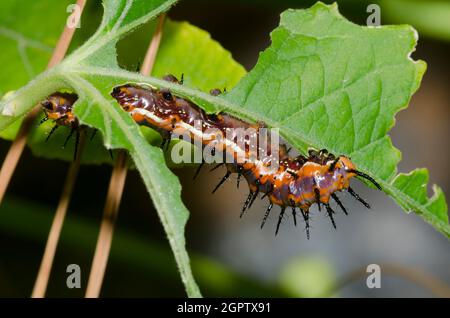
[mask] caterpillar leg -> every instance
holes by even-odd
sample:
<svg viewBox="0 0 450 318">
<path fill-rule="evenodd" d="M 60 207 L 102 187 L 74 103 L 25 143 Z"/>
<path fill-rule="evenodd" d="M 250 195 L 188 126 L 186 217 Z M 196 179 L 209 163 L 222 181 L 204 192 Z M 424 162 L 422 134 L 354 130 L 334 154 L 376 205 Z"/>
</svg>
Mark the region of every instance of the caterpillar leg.
<svg viewBox="0 0 450 318">
<path fill-rule="evenodd" d="M 347 191 L 357 200 L 363 204 L 366 208 L 370 209 L 370 205 L 361 198 L 351 187 L 348 187 Z"/>
<path fill-rule="evenodd" d="M 215 193 L 224 182 L 230 177 L 231 173 L 231 171 L 227 171 L 225 175 L 217 185 L 212 192 L 213 193 Z"/>
<path fill-rule="evenodd" d="M 254 193 L 254 194 L 248 206 L 249 209 L 251 207 L 258 196 L 259 192 L 258 188 Z"/>
<path fill-rule="evenodd" d="M 73 161 L 75 161 L 77 157 L 78 148 L 80 140 L 80 133 L 78 129 L 76 132 L 76 138 L 74 148 Z"/>
<path fill-rule="evenodd" d="M 64 148 L 65 148 L 69 140 L 72 136 L 73 134 L 76 130 L 75 128 L 71 128 L 69 135 L 67 136 L 64 142 L 63 147 Z"/>
<path fill-rule="evenodd" d="M 241 219 L 245 212 L 245 211 L 251 207 L 253 203 L 256 199 L 258 197 L 259 191 L 258 189 L 257 191 L 253 192 L 251 190 L 245 202 L 240 215 L 240 217 Z"/>
<path fill-rule="evenodd" d="M 55 124 L 50 131 L 45 141 L 46 143 L 49 139 L 53 134 L 59 126 L 58 124 Z"/>
<path fill-rule="evenodd" d="M 348 215 L 348 213 L 346 209 L 343 205 L 342 203 L 335 193 L 332 193 L 331 196 L 334 200 L 339 206 L 341 208 L 345 215 Z"/>
<path fill-rule="evenodd" d="M 296 214 L 296 210 L 294 206 L 292 209 L 292 213 L 294 222 L 294 226 L 297 226 Z"/>
<path fill-rule="evenodd" d="M 250 191 L 250 192 L 245 202 L 240 214 L 240 217 L 241 219 L 247 209 L 249 209 L 258 196 L 259 192 L 259 190 L 258 190 L 254 192 Z"/>
<path fill-rule="evenodd" d="M 239 188 L 239 184 L 240 184 L 241 177 L 243 174 L 243 167 L 239 165 L 237 167 L 237 175 L 238 173 L 237 180 L 237 188 Z"/>
<path fill-rule="evenodd" d="M 44 116 L 39 122 L 37 126 L 38 127 L 48 120 L 49 118 L 46 116 Z"/>
<path fill-rule="evenodd" d="M 325 205 L 328 215 L 329 216 L 333 226 L 336 229 L 337 228 L 336 225 L 333 215 L 335 213 L 333 209 L 331 208 L 329 204 L 325 204 Z"/>
<path fill-rule="evenodd" d="M 254 194 L 254 192 L 250 191 L 248 196 L 245 202 L 240 214 L 240 217 L 241 219 L 246 210 L 248 206 L 248 205 L 252 199 L 252 198 Z"/>
<path fill-rule="evenodd" d="M 310 237 L 310 231 L 309 216 L 309 212 L 302 209 L 300 209 L 304 220 L 306 225 L 305 229 L 306 229 L 307 238 L 309 241 Z"/>
<path fill-rule="evenodd" d="M 202 162 L 198 167 L 195 172 L 194 177 L 193 175 L 193 180 L 195 180 L 199 174 L 204 164 L 204 162 Z"/>
<path fill-rule="evenodd" d="M 261 229 L 263 228 L 269 215 L 271 210 L 273 206 L 273 203 L 270 203 L 265 213 L 263 220 L 262 219 Z"/>
<path fill-rule="evenodd" d="M 286 207 L 285 209 L 285 207 L 281 207 L 281 211 L 279 215 L 278 221 L 277 223 L 275 235 L 277 235 L 279 230 L 280 225 L 284 215 Z"/>
</svg>

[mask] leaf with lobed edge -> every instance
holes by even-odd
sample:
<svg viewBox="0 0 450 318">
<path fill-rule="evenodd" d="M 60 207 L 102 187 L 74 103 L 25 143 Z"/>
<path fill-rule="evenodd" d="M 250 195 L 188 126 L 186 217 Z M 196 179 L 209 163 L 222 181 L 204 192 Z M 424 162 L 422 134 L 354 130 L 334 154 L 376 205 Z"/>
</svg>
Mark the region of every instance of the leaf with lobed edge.
<svg viewBox="0 0 450 318">
<path fill-rule="evenodd" d="M 417 40 L 417 32 L 410 26 L 363 27 L 353 24 L 340 15 L 336 4 L 329 6 L 319 2 L 308 10 L 288 10 L 281 15 L 280 26 L 271 33 L 272 45 L 261 54 L 256 67 L 225 97 L 228 101 L 276 122 L 282 134 L 295 147 L 305 152 L 308 146 L 320 149 L 325 148 L 337 155 L 343 154 L 351 157 L 360 170 L 374 177 L 382 186 L 385 192 L 389 194 L 407 211 L 414 211 L 447 236 L 450 236 L 446 201 L 442 191 L 438 186 L 433 187 L 435 192 L 432 198 L 428 198 L 426 191 L 428 172 L 424 169 L 414 171 L 410 174 L 397 174 L 397 167 L 401 154 L 393 145 L 387 133 L 393 127 L 395 113 L 407 107 L 413 93 L 417 90 L 426 68 L 425 62 L 411 60 L 410 55 L 414 50 Z"/>
</svg>

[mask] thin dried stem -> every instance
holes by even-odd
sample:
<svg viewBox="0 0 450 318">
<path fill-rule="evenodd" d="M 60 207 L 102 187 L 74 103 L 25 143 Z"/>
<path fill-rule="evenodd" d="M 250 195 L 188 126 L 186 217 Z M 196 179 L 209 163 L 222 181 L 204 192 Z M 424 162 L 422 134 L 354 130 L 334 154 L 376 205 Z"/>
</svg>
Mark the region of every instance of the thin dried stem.
<svg viewBox="0 0 450 318">
<path fill-rule="evenodd" d="M 158 22 L 155 33 L 152 39 L 147 51 L 142 65 L 140 71 L 141 74 L 145 75 L 149 75 L 151 72 L 153 68 L 156 57 L 162 37 L 162 32 L 164 24 L 165 16 L 163 13 L 158 20 Z"/>
<path fill-rule="evenodd" d="M 115 220 L 116 220 L 125 182 L 127 171 L 126 160 L 127 162 L 127 154 L 122 150 L 118 156 L 111 177 L 100 230 L 87 287 L 86 294 L 86 298 L 98 298 L 99 296 L 106 268 L 113 236 Z M 159 46 L 161 41 L 165 16 L 163 13 L 159 18 L 157 27 L 145 56 L 140 72 L 144 75 L 150 74 L 154 64 Z"/>
<path fill-rule="evenodd" d="M 65 217 L 73 190 L 77 177 L 80 165 L 81 157 L 84 146 L 86 136 L 83 132 L 80 137 L 79 148 L 75 159 L 71 164 L 68 171 L 62 192 L 50 230 L 46 246 L 32 294 L 31 298 L 41 298 L 45 297 L 47 287 L 55 255 Z"/>
<path fill-rule="evenodd" d="M 117 218 L 118 210 L 125 182 L 127 171 L 126 166 L 127 156 L 126 152 L 121 151 L 117 157 L 110 181 L 99 234 L 87 287 L 86 294 L 86 298 L 97 298 L 99 295 L 103 280 L 111 246 L 115 222 Z"/>
<path fill-rule="evenodd" d="M 28 114 L 24 119 L 18 132 L 18 133 L 9 150 L 2 165 L 0 172 L 0 205 L 2 201 L 18 162 L 23 152 L 27 138 L 35 119 L 40 110 L 40 105 L 36 105 Z M 67 24 L 59 39 L 57 45 L 47 66 L 47 69 L 52 67 L 59 63 L 64 58 L 76 28 L 69 28 Z M 82 13 L 86 0 L 78 0 L 77 3 Z"/>
</svg>

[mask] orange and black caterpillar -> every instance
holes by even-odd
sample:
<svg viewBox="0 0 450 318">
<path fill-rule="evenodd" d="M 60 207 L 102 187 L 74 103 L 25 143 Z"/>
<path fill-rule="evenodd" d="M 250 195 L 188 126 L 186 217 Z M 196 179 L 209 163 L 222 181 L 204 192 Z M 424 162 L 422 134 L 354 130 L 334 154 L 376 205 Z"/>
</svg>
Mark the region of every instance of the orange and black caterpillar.
<svg viewBox="0 0 450 318">
<path fill-rule="evenodd" d="M 81 127 L 78 120 L 73 112 L 73 105 L 78 98 L 77 94 L 57 92 L 47 97 L 41 104 L 45 116 L 40 120 L 39 125 L 49 120 L 53 120 L 55 124 L 52 128 L 47 136 L 46 140 L 47 142 L 59 126 L 67 126 L 71 128 L 70 132 L 63 145 L 64 148 L 75 131 L 76 137 L 74 155 L 74 159 L 75 159 L 79 142 Z"/>
<path fill-rule="evenodd" d="M 260 193 L 270 201 L 260 227 L 263 227 L 274 204 L 279 205 L 281 209 L 276 229 L 276 234 L 287 207 L 292 208 L 295 223 L 296 208 L 299 208 L 306 223 L 309 238 L 309 208 L 316 202 L 320 208 L 324 205 L 334 227 L 336 227 L 333 216 L 334 212 L 330 205 L 330 198 L 334 199 L 343 211 L 348 213 L 336 195 L 339 191 L 346 190 L 367 207 L 370 206 L 354 192 L 350 186 L 350 179 L 357 176 L 367 179 L 380 189 L 380 185 L 371 177 L 357 170 L 355 166 L 350 159 L 344 156 L 336 157 L 325 150 L 317 151 L 311 150 L 308 157 L 303 156 L 289 157 L 288 152 L 283 145 L 280 149 L 278 161 L 278 169 L 274 172 L 268 169 L 272 162 L 264 162 L 258 159 L 241 163 L 236 160 L 231 163 L 226 163 L 227 172 L 213 192 L 234 173 L 244 177 L 248 182 L 250 191 L 241 213 L 241 216 L 253 203 Z M 172 131 L 184 131 L 191 137 L 191 141 L 198 139 L 205 145 L 211 143 L 211 138 L 202 138 L 206 130 L 214 128 L 225 134 L 226 128 L 247 128 L 252 127 L 258 130 L 261 124 L 252 124 L 223 113 L 209 115 L 196 105 L 185 99 L 175 96 L 167 89 L 160 89 L 132 84 L 115 87 L 111 95 L 116 99 L 123 109 L 129 113 L 138 124 L 148 126 L 156 129 L 162 133 L 164 140 L 169 139 Z M 236 157 L 236 144 L 233 138 L 218 143 L 217 147 L 226 154 Z M 249 146 L 246 142 L 240 150 L 247 154 L 244 158 L 249 158 Z M 163 79 L 177 83 L 177 79 L 172 75 L 168 75 Z M 195 120 L 203 123 L 200 129 L 194 125 Z M 221 91 L 213 90 L 212 94 L 217 95 Z"/>
<path fill-rule="evenodd" d="M 40 103 L 44 112 L 44 117 L 40 120 L 39 125 L 40 125 L 49 120 L 53 120 L 54 125 L 48 134 L 46 140 L 47 142 L 59 126 L 66 126 L 71 128 L 70 132 L 64 141 L 63 148 L 66 146 L 71 136 L 75 133 L 76 137 L 73 157 L 75 161 L 77 153 L 80 138 L 80 134 L 86 127 L 81 125 L 73 112 L 73 106 L 78 98 L 77 94 L 64 92 L 57 92 L 50 95 L 43 101 Z M 95 129 L 90 139 L 92 140 L 98 130 Z M 110 155 L 112 159 L 112 153 L 109 149 Z"/>
<path fill-rule="evenodd" d="M 241 163 L 237 160 L 223 164 L 227 167 L 227 172 L 213 191 L 213 193 L 234 173 L 238 173 L 238 187 L 241 175 L 246 179 L 250 190 L 241 212 L 241 218 L 246 210 L 250 208 L 257 197 L 261 194 L 269 199 L 269 204 L 262 221 L 261 228 L 263 227 L 273 206 L 277 205 L 281 207 L 275 233 L 277 234 L 286 209 L 291 207 L 295 225 L 296 223 L 296 209 L 300 210 L 306 224 L 307 237 L 309 238 L 309 209 L 314 203 L 318 204 L 319 210 L 324 206 L 334 228 L 337 228 L 333 217 L 334 211 L 329 204 L 332 198 L 346 215 L 346 209 L 335 193 L 346 190 L 369 209 L 368 204 L 354 192 L 350 186 L 350 180 L 356 176 L 362 177 L 381 189 L 380 185 L 371 177 L 357 170 L 351 160 L 345 156 L 335 156 L 324 150 L 310 150 L 307 157 L 300 155 L 296 157 L 290 157 L 284 145 L 280 145 L 277 170 L 269 169 L 272 162 L 262 161 L 258 157 L 254 160 L 249 160 L 249 144 L 237 145 L 234 138 L 225 139 L 219 142 L 213 138 L 216 142 L 215 148 L 236 159 L 237 152 L 241 151 L 248 160 Z M 120 106 L 131 115 L 137 124 L 148 126 L 155 129 L 161 133 L 163 138 L 163 146 L 170 138 L 173 131 L 183 131 L 191 137 L 191 141 L 200 140 L 204 147 L 211 142 L 211 136 L 203 138 L 206 130 L 213 128 L 222 132 L 229 128 L 253 128 L 257 130 L 263 125 L 249 123 L 225 113 L 213 114 L 207 114 L 195 104 L 187 100 L 172 94 L 170 90 L 132 84 L 126 84 L 113 89 L 111 96 L 116 99 Z M 173 75 L 168 75 L 163 79 L 181 84 Z M 219 95 L 221 91 L 216 89 L 210 92 L 214 95 Z M 194 121 L 202 121 L 200 128 L 194 125 Z M 55 103 L 51 109 L 57 109 L 59 104 Z M 51 95 L 46 101 L 52 101 L 51 97 L 58 94 Z"/>
</svg>

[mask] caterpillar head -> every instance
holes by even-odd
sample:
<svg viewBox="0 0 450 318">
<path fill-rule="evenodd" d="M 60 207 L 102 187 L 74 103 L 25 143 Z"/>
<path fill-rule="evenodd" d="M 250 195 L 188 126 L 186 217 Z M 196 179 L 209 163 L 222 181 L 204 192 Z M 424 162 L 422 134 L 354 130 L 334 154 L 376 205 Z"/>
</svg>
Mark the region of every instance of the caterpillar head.
<svg viewBox="0 0 450 318">
<path fill-rule="evenodd" d="M 43 102 L 42 100 L 41 105 L 45 113 L 47 119 L 53 120 L 60 125 L 69 126 L 73 126 L 77 124 L 77 120 L 73 112 L 73 106 L 78 97 L 76 94 L 70 93 L 64 93 L 58 92 L 48 96 Z"/>
<path fill-rule="evenodd" d="M 113 89 L 111 96 L 116 99 L 123 109 L 128 112 L 132 112 L 136 108 L 143 108 L 149 111 L 175 108 L 176 99 L 168 89 L 158 89 L 151 87 L 147 87 L 131 84 L 125 84 L 127 85 L 118 86 Z"/>
</svg>

